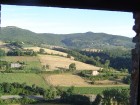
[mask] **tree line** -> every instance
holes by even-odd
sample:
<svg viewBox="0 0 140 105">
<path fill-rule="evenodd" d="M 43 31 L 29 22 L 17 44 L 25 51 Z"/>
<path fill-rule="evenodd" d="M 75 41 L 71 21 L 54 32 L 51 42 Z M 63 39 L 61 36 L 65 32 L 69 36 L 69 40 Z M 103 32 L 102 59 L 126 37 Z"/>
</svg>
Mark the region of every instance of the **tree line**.
<svg viewBox="0 0 140 105">
<path fill-rule="evenodd" d="M 11 51 L 8 51 L 6 55 L 9 56 L 37 56 L 37 53 L 35 51 L 31 50 L 26 50 L 22 51 L 22 50 L 15 49 Z"/>
<path fill-rule="evenodd" d="M 97 58 L 98 56 L 98 60 L 95 61 L 98 61 L 99 60 L 101 64 L 105 64 L 108 60 L 109 64 L 109 66 L 121 71 L 121 70 L 126 69 L 128 69 L 130 73 L 131 69 L 131 51 L 129 50 L 118 49 L 120 48 L 117 49 L 105 49 L 102 51 L 98 52 L 94 52 L 80 51 L 80 53 L 88 56 L 89 57 Z"/>
<path fill-rule="evenodd" d="M 129 102 L 130 94 L 129 96 L 130 90 L 128 89 L 107 89 L 103 91 L 102 94 L 97 94 L 96 98 L 92 104 L 93 105 L 101 105 L 99 104 L 104 105 L 130 105 L 130 100 Z"/>
<path fill-rule="evenodd" d="M 26 104 L 29 103 L 38 102 L 36 101 L 31 99 L 27 99 L 27 97 L 25 96 L 32 95 L 39 95 L 43 96 L 44 100 L 46 100 L 46 102 L 49 102 L 49 100 L 56 100 L 54 99 L 58 96 L 60 96 L 60 97 L 59 101 L 56 102 L 60 103 L 64 103 L 76 105 L 100 105 L 102 103 L 104 105 L 112 105 L 112 103 L 117 103 L 123 105 L 129 105 L 129 89 L 107 89 L 102 92 L 102 94 L 98 94 L 93 102 L 90 102 L 90 100 L 88 96 L 84 95 L 82 95 L 74 93 L 74 87 L 72 86 L 65 90 L 58 86 L 56 87 L 50 86 L 49 88 L 45 89 L 41 87 L 39 87 L 34 84 L 31 86 L 27 85 L 26 83 L 22 83 L 22 84 L 14 82 L 15 83 L 11 83 L 3 82 L 5 83 L 0 83 L 0 97 L 3 95 L 18 95 L 23 96 L 23 99 L 11 99 L 15 101 L 12 101 L 7 99 L 7 101 L 0 98 L 0 105 L 1 104 L 8 103 L 9 101 L 11 105 L 12 102 L 17 103 L 15 102 L 20 103 Z"/>
<path fill-rule="evenodd" d="M 105 49 L 102 51 L 95 52 L 83 51 L 75 49 L 71 49 L 70 51 L 70 49 L 54 48 L 54 50 L 56 50 L 64 52 L 69 54 L 69 56 L 73 56 L 75 59 L 76 60 L 89 64 L 90 64 L 101 67 L 106 68 L 112 68 L 116 69 L 120 71 L 125 69 L 129 70 L 130 73 L 131 69 L 131 52 L 130 50 L 126 50 L 118 48 L 116 49 L 117 48 L 111 49 Z"/>
<path fill-rule="evenodd" d="M 37 56 L 37 52 L 36 52 L 32 50 L 24 50 L 14 49 L 10 51 L 7 52 L 7 54 L 4 50 L 0 49 L 0 57 L 5 56 Z"/>
</svg>

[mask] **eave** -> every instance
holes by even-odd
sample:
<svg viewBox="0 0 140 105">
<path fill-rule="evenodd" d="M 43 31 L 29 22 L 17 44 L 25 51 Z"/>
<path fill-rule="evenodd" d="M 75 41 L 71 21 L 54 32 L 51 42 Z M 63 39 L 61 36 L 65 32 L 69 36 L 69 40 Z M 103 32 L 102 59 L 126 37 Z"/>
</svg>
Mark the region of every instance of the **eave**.
<svg viewBox="0 0 140 105">
<path fill-rule="evenodd" d="M 116 11 L 133 12 L 140 11 L 140 1 L 136 0 L 1 0 L 0 3 L 0 4 L 11 5 L 15 5 L 32 6 L 36 6 L 53 7 L 69 8 L 86 9 L 105 10 Z"/>
</svg>

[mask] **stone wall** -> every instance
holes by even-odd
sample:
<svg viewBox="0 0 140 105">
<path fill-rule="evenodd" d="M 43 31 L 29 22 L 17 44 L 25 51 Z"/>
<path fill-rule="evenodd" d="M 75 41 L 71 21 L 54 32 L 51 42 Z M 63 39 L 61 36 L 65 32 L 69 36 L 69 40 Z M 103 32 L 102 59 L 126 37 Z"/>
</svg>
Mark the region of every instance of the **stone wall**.
<svg viewBox="0 0 140 105">
<path fill-rule="evenodd" d="M 130 101 L 131 105 L 138 105 L 140 104 L 137 99 L 138 99 L 138 95 L 140 95 L 138 88 L 139 78 L 139 71 L 140 61 L 139 63 L 140 57 L 140 12 L 135 12 L 137 13 L 133 13 L 134 18 L 135 20 L 135 24 L 133 28 L 133 29 L 136 33 L 136 35 L 133 39 L 133 42 L 136 43 L 135 47 L 136 48 L 132 49 L 132 68 L 131 79 L 132 81 L 130 87 L 131 91 L 130 92 L 131 98 L 130 96 Z M 0 5 L 0 28 L 1 26 L 1 3 Z"/>
<path fill-rule="evenodd" d="M 1 27 L 1 3 L 0 5 L 0 29 Z"/>
<path fill-rule="evenodd" d="M 131 78 L 131 82 L 132 80 L 130 87 L 131 91 L 130 89 L 130 96 L 131 94 L 130 101 L 131 105 L 139 105 L 137 98 L 138 100 L 138 93 L 139 89 L 138 91 L 139 76 L 139 67 L 140 51 L 140 11 L 139 13 L 137 12 L 138 13 L 133 13 L 133 17 L 135 20 L 135 26 L 134 24 L 133 29 L 136 33 L 136 35 L 133 39 L 133 42 L 136 43 L 135 47 L 136 48 L 132 49 L 132 67 Z"/>
</svg>

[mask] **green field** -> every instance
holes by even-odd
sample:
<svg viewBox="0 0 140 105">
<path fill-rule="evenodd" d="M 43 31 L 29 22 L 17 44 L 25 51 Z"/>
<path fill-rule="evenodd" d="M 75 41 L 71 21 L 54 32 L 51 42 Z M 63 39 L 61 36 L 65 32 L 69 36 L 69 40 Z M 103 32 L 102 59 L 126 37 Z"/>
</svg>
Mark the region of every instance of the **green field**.
<svg viewBox="0 0 140 105">
<path fill-rule="evenodd" d="M 41 87 L 47 88 L 46 82 L 44 80 L 41 76 L 36 74 L 30 73 L 0 73 L 0 83 L 5 82 L 13 83 L 14 82 L 23 83 L 27 83 L 25 84 L 32 86 L 30 85 L 34 84 Z"/>
<path fill-rule="evenodd" d="M 36 85 L 41 87 L 46 88 L 48 87 L 47 82 L 44 80 L 43 75 L 39 74 L 31 73 L 0 73 L 0 83 L 5 82 L 13 83 L 14 82 L 23 83 L 27 83 L 25 84 L 32 86 L 30 85 L 36 84 Z M 30 56 L 10 56 L 6 57 L 2 58 L 2 59 L 10 62 L 23 61 L 26 63 L 26 68 L 25 66 L 24 71 L 27 70 L 31 70 L 33 68 L 41 68 L 41 65 L 39 60 L 37 56 L 34 57 Z M 81 94 L 95 94 L 102 93 L 102 91 L 109 88 L 113 88 L 117 89 L 122 88 L 129 88 L 129 85 L 119 85 L 121 86 L 117 85 L 105 85 L 101 86 L 95 85 L 97 86 L 87 87 L 75 87 L 74 92 L 74 93 Z M 67 89 L 69 87 L 62 87 L 63 89 Z M 63 81 L 65 81 L 64 79 Z"/>
<path fill-rule="evenodd" d="M 125 89 L 129 89 L 129 86 L 106 86 L 100 87 L 102 86 L 98 86 L 94 87 L 74 87 L 74 93 L 79 94 L 96 94 L 94 95 L 102 93 L 102 91 L 104 91 L 106 89 L 113 89 L 113 88 L 117 89 L 121 89 L 121 88 Z M 67 87 L 61 87 L 66 90 L 67 89 L 69 88 Z"/>
<path fill-rule="evenodd" d="M 6 56 L 1 59 L 3 59 L 7 61 L 13 62 L 18 61 L 32 62 L 33 61 L 39 61 L 38 57 L 36 56 Z"/>
<path fill-rule="evenodd" d="M 44 79 L 43 79 L 41 75 L 30 73 L 0 73 L 0 83 L 5 82 L 14 83 L 12 82 L 26 83 L 26 84 L 31 86 L 32 84 L 36 84 L 38 86 L 45 88 L 49 87 L 48 86 Z M 102 93 L 103 90 L 113 88 L 118 89 L 123 88 L 128 89 L 129 87 L 129 85 L 119 86 L 115 85 L 117 86 L 108 86 L 104 85 L 106 86 L 102 86 L 88 87 L 75 87 L 74 89 L 74 93 L 81 94 L 95 94 Z M 61 88 L 65 90 L 69 88 L 67 87 L 63 87 Z"/>
</svg>

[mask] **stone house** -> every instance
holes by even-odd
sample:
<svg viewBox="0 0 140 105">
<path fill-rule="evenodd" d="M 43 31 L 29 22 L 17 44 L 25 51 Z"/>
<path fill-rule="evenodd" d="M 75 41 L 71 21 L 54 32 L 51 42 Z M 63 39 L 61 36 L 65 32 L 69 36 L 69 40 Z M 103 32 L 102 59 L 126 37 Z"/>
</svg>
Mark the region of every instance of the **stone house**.
<svg viewBox="0 0 140 105">
<path fill-rule="evenodd" d="M 95 76 L 99 74 L 98 70 L 93 70 L 92 73 L 93 76 Z"/>
<path fill-rule="evenodd" d="M 11 63 L 11 68 L 20 68 L 22 65 L 19 63 Z"/>
</svg>

